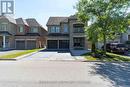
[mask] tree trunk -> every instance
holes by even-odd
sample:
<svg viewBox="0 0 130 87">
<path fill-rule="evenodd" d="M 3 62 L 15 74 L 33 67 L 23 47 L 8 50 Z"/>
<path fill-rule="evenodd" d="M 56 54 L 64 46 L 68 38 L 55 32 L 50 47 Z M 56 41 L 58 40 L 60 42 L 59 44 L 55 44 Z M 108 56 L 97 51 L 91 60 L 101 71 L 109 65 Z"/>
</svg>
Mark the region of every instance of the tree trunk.
<svg viewBox="0 0 130 87">
<path fill-rule="evenodd" d="M 106 48 L 106 34 L 105 31 L 103 35 L 104 43 L 104 53 L 106 56 L 106 51 L 107 53 Z"/>
<path fill-rule="evenodd" d="M 93 32 L 92 43 L 92 51 L 95 55 L 96 53 L 97 48 L 96 50 L 96 48 L 97 36 L 96 34 L 98 33 Z"/>
<path fill-rule="evenodd" d="M 96 48 L 95 43 L 92 42 L 92 53 L 95 53 L 96 52 Z"/>
</svg>

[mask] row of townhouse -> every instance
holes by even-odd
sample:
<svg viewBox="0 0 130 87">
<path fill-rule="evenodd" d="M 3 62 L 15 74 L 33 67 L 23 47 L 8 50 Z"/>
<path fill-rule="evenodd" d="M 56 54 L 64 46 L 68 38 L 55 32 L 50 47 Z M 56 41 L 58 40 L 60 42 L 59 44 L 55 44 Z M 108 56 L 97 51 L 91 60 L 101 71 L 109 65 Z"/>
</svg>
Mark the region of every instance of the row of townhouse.
<svg viewBox="0 0 130 87">
<path fill-rule="evenodd" d="M 0 15 L 0 48 L 9 49 L 29 49 L 42 48 L 47 47 L 47 49 L 51 49 L 66 50 L 73 50 L 77 49 L 80 50 L 84 50 L 88 49 L 89 45 L 90 45 L 87 40 L 85 32 L 84 25 L 82 22 L 78 21 L 77 17 L 74 15 L 73 15 L 69 17 L 50 17 L 47 23 L 47 31 L 33 18 L 27 19 L 23 19 L 21 18 L 15 19 L 9 16 L 2 15 L 1 17 Z M 128 33 L 122 34 L 118 39 L 114 40 L 117 42 L 121 42 L 125 43 L 126 41 L 130 40 L 130 31 L 126 32 Z"/>
<path fill-rule="evenodd" d="M 47 48 L 50 49 L 67 49 L 71 50 L 78 49 L 85 49 L 85 50 L 89 48 L 91 48 L 91 43 L 87 41 L 87 40 L 86 36 L 87 37 L 85 33 L 84 24 L 82 22 L 78 21 L 77 17 L 74 15 L 73 15 L 69 17 L 50 17 L 47 23 L 48 31 Z M 112 42 L 125 43 L 128 41 L 130 41 L 130 30 L 126 31 L 128 32 L 118 35 L 117 39 L 108 41 L 108 42 Z M 101 48 L 103 44 L 99 42 L 98 47 Z"/>
<path fill-rule="evenodd" d="M 47 31 L 33 18 L 27 19 L 23 19 L 21 18 L 15 19 L 12 17 L 4 15 L 1 15 L 0 18 L 0 48 L 9 49 L 27 49 L 42 48 L 46 46 L 46 39 Z"/>
</svg>

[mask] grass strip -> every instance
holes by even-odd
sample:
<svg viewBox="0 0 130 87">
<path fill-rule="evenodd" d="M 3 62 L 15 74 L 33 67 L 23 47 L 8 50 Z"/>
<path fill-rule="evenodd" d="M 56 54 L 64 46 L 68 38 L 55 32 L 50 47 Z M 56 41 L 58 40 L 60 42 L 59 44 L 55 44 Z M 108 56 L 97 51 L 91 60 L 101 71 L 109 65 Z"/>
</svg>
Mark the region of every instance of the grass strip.
<svg viewBox="0 0 130 87">
<path fill-rule="evenodd" d="M 6 55 L 0 56 L 1 59 L 11 59 L 21 56 L 31 53 L 35 52 L 41 49 L 34 49 L 32 50 L 26 50 L 21 52 L 11 53 Z"/>
</svg>

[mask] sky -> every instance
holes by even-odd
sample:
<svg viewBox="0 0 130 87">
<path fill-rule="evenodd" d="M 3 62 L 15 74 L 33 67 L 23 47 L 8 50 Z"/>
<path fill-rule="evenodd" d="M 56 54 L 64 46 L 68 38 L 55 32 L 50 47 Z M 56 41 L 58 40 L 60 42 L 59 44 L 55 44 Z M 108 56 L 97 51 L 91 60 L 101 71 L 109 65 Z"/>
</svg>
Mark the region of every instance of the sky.
<svg viewBox="0 0 130 87">
<path fill-rule="evenodd" d="M 75 3 L 79 0 L 15 0 L 15 18 L 20 18 L 18 17 L 27 18 L 33 18 L 37 19 L 38 22 L 42 25 L 43 25 L 44 28 L 46 28 L 46 24 L 48 19 L 49 19 L 50 16 L 69 16 L 75 14 L 76 10 L 75 8 L 74 10 L 74 6 L 77 4 Z"/>
</svg>

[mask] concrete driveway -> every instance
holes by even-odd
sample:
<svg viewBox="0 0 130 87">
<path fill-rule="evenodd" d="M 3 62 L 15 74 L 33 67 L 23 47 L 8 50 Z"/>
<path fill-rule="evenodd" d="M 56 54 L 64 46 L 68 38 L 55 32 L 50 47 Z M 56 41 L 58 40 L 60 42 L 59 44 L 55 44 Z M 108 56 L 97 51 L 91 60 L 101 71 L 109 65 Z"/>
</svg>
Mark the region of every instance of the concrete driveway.
<svg viewBox="0 0 130 87">
<path fill-rule="evenodd" d="M 75 57 L 71 55 L 72 54 L 68 51 L 50 51 L 42 50 L 44 51 L 40 51 L 34 54 L 29 56 L 22 59 L 20 60 L 26 60 L 24 61 L 31 60 L 49 60 L 53 61 L 58 60 L 60 61 L 65 60 L 63 61 L 68 60 L 75 60 Z"/>
</svg>

